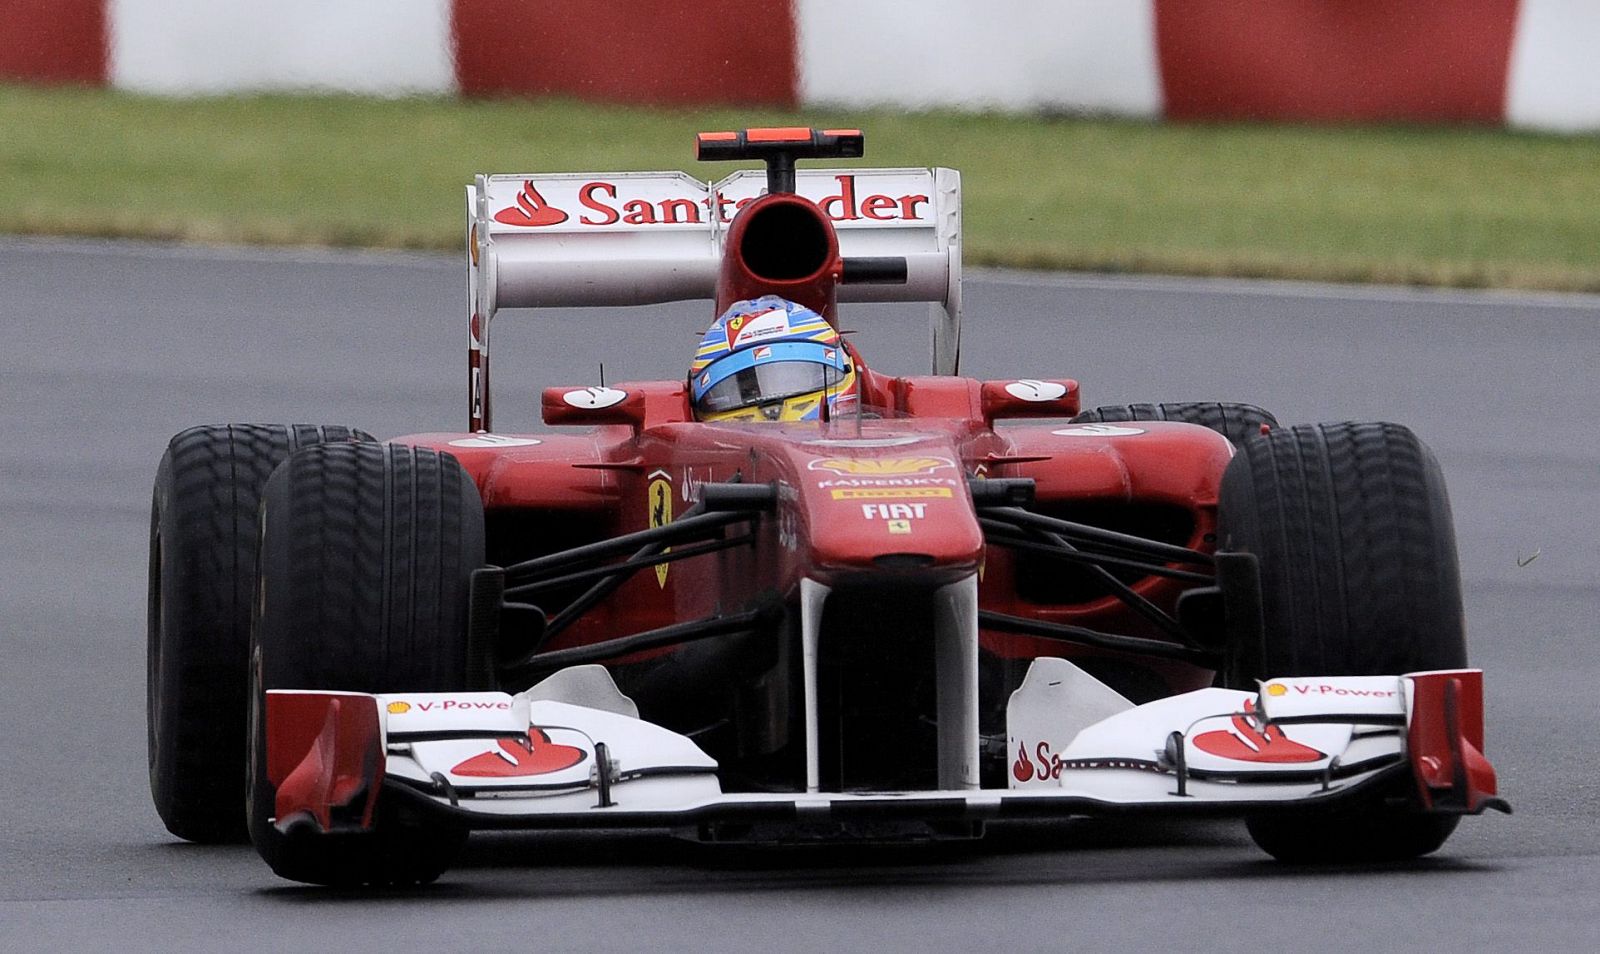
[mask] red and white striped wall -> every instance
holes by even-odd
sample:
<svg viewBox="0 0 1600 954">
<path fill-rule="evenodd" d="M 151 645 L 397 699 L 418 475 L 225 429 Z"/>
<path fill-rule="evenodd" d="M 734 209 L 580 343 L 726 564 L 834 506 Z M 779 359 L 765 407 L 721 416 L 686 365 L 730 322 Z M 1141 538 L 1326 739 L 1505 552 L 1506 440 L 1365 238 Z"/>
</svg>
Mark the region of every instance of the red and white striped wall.
<svg viewBox="0 0 1600 954">
<path fill-rule="evenodd" d="M 1600 128 L 1600 0 L 830 0 L 377 0 L 0 0 L 0 79 L 108 85 L 128 90 L 183 95 L 256 90 L 336 89 L 369 94 L 569 95 L 598 100 L 658 104 L 823 104 L 1087 112 L 1181 119 L 1470 122 L 1565 130 Z"/>
</svg>

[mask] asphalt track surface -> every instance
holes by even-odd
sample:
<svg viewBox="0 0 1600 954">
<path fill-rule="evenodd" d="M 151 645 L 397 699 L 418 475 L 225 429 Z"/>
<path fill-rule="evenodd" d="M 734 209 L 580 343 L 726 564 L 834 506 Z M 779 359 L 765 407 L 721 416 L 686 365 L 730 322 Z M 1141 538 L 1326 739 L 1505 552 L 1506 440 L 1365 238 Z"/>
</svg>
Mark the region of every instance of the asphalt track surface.
<svg viewBox="0 0 1600 954">
<path fill-rule="evenodd" d="M 1410 424 L 1438 453 L 1450 483 L 1460 540 L 1473 661 L 1488 671 L 1488 750 L 1517 814 L 1468 819 L 1438 856 L 1396 868 L 1296 870 L 1266 860 L 1234 824 L 1085 823 L 1004 831 L 976 850 L 722 853 L 649 838 L 476 837 L 459 867 L 427 891 L 335 894 L 279 882 L 248 848 L 186 846 L 164 832 L 147 795 L 144 726 L 145 549 L 151 477 L 168 435 L 195 422 L 351 423 L 383 436 L 465 425 L 461 264 L 454 257 L 186 249 L 147 245 L 0 241 L 0 899 L 0 949 L 11 950 L 700 950 L 1063 950 L 1254 947 L 1278 950 L 1596 948 L 1600 904 L 1600 428 L 1595 425 L 1600 298 L 1253 283 L 981 273 L 968 278 L 965 372 L 980 377 L 1077 376 L 1089 403 L 1226 398 L 1264 404 L 1286 422 L 1386 418 Z M 708 314 L 687 304 L 606 317 L 598 313 L 507 314 L 496 323 L 498 430 L 535 427 L 539 385 L 608 382 L 680 375 Z M 921 307 L 854 308 L 848 321 L 868 362 L 903 374 L 925 368 Z"/>
</svg>

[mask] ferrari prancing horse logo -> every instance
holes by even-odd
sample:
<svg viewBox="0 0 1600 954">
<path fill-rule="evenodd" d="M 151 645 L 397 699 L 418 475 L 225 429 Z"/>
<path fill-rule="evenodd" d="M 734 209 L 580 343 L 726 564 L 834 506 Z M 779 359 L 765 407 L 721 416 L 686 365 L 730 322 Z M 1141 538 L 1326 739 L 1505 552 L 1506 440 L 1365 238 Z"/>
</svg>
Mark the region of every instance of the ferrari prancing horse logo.
<svg viewBox="0 0 1600 954">
<path fill-rule="evenodd" d="M 652 480 L 648 488 L 649 514 L 649 525 L 651 529 L 659 528 L 671 523 L 673 518 L 673 492 L 670 477 L 663 476 Z M 671 563 L 664 562 L 655 565 L 654 570 L 660 587 L 664 589 Z M 663 549 L 663 553 L 670 552 L 670 547 Z M 651 474 L 664 474 L 661 470 Z"/>
</svg>

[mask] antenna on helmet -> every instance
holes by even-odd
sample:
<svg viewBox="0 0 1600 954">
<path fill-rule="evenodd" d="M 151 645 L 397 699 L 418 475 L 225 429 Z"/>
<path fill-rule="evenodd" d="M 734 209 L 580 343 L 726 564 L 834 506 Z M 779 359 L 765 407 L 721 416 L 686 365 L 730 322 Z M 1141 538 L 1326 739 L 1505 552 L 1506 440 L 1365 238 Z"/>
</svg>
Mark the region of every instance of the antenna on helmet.
<svg viewBox="0 0 1600 954">
<path fill-rule="evenodd" d="M 864 415 L 863 403 L 861 399 L 860 380 L 859 372 L 853 351 L 848 342 L 846 336 L 856 332 L 848 330 L 839 330 L 839 347 L 844 356 L 848 369 L 853 373 L 857 373 L 857 393 L 854 410 L 852 416 L 855 422 L 856 436 L 860 437 Z M 841 375 L 833 386 L 841 387 L 846 376 Z"/>
</svg>

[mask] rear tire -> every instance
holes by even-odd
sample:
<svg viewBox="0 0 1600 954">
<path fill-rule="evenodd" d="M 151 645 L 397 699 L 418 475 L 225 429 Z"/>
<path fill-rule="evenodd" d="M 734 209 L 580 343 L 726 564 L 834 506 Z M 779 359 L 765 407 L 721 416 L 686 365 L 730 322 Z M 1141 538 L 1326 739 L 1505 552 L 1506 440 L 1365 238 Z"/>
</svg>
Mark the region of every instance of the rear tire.
<svg viewBox="0 0 1600 954">
<path fill-rule="evenodd" d="M 1262 408 L 1247 404 L 1219 402 L 1176 402 L 1156 404 L 1148 403 L 1097 407 L 1080 413 L 1072 419 L 1072 423 L 1170 421 L 1200 425 L 1221 433 L 1237 446 L 1262 433 L 1263 424 L 1270 429 L 1279 427 L 1275 416 Z"/>
<path fill-rule="evenodd" d="M 159 465 L 152 497 L 147 616 L 147 725 L 149 777 L 154 804 L 169 832 L 202 844 L 245 840 L 242 766 L 246 747 L 247 666 L 251 595 L 254 588 L 259 498 L 272 471 L 296 449 L 317 444 L 375 440 L 369 435 L 351 428 L 302 425 L 221 425 L 190 428 L 172 437 Z"/>
<path fill-rule="evenodd" d="M 260 581 L 251 647 L 249 830 L 257 850 L 280 877 L 321 885 L 399 885 L 431 882 L 448 866 L 466 837 L 465 829 L 425 825 L 380 799 L 373 829 L 332 835 L 302 827 L 283 834 L 271 821 L 277 792 L 265 775 L 264 691 L 275 688 L 346 690 L 370 693 L 448 691 L 468 688 L 467 630 L 470 575 L 484 560 L 483 510 L 476 486 L 453 457 L 432 450 L 393 445 L 320 446 L 296 454 L 274 473 L 263 494 Z"/>
<path fill-rule="evenodd" d="M 1229 645 L 1226 681 L 1237 688 L 1253 688 L 1258 679 L 1306 675 L 1393 675 L 1467 665 L 1458 565 L 1450 508 L 1440 467 L 1432 454 L 1406 427 L 1381 423 L 1304 425 L 1276 430 L 1244 443 L 1224 474 L 1220 498 L 1220 528 L 1224 549 L 1251 553 L 1259 559 L 1263 640 Z M 1409 793 L 1398 791 L 1394 804 L 1358 812 L 1258 816 L 1248 820 L 1249 833 L 1259 846 L 1280 860 L 1301 863 L 1394 861 L 1420 856 L 1438 848 L 1455 828 L 1456 816 L 1424 815 L 1404 805 Z"/>
</svg>

